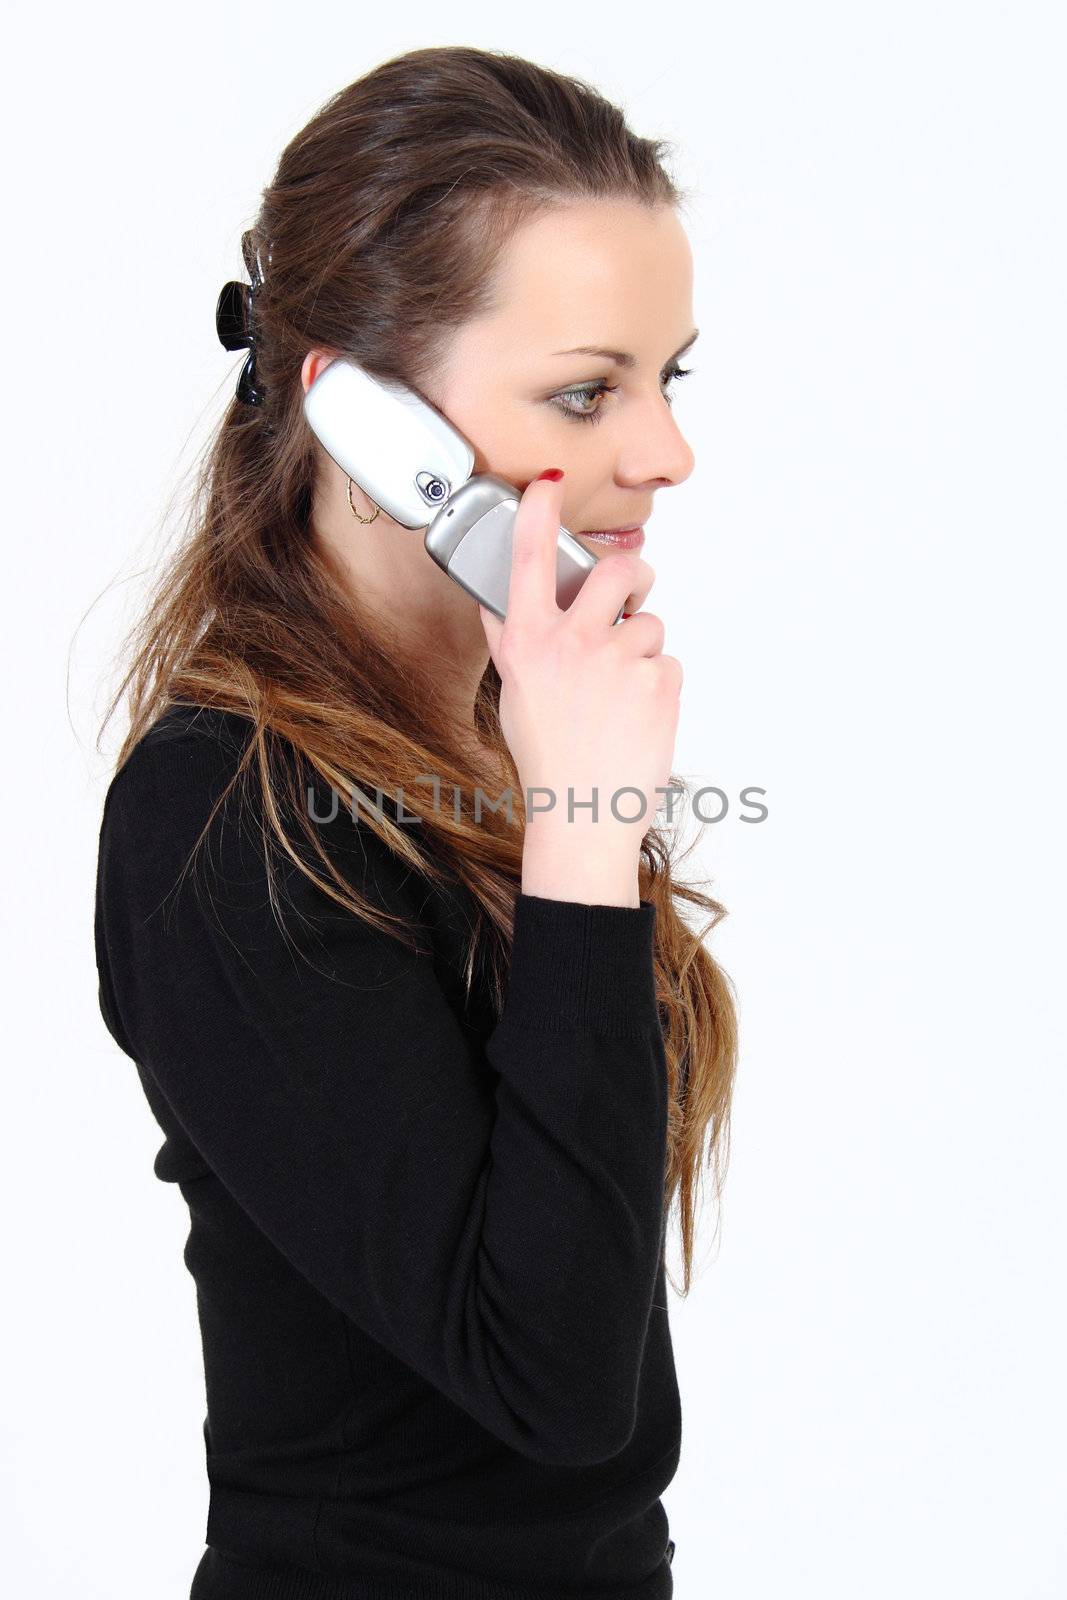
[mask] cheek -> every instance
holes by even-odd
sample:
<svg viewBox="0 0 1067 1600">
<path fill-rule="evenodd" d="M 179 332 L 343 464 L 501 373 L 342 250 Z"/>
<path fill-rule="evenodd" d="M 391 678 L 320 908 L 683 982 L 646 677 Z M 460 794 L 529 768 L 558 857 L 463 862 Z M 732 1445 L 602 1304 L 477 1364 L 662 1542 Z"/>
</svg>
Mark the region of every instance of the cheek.
<svg viewBox="0 0 1067 1600">
<path fill-rule="evenodd" d="M 466 439 L 475 453 L 475 473 L 493 472 L 515 483 L 515 469 L 527 470 L 529 476 L 542 469 L 528 465 L 539 457 L 538 441 L 544 432 L 536 408 L 519 408 L 510 397 L 495 397 L 490 389 L 482 388 L 452 394 L 448 403 L 439 406 L 446 417 Z"/>
<path fill-rule="evenodd" d="M 581 507 L 589 498 L 602 495 L 605 483 L 610 483 L 613 473 L 611 445 L 607 430 L 602 431 L 595 425 L 569 419 L 551 405 L 530 408 L 516 425 L 493 470 L 522 489 L 542 471 L 553 466 L 563 469 L 564 508 Z"/>
<path fill-rule="evenodd" d="M 433 401 L 471 444 L 475 454 L 475 473 L 495 473 L 522 491 L 544 469 L 554 465 L 564 469 L 564 525 L 569 516 L 580 521 L 583 507 L 599 498 L 611 476 L 606 439 L 595 426 L 569 420 L 550 403 L 534 403 L 467 387 L 452 391 L 446 403 Z"/>
</svg>

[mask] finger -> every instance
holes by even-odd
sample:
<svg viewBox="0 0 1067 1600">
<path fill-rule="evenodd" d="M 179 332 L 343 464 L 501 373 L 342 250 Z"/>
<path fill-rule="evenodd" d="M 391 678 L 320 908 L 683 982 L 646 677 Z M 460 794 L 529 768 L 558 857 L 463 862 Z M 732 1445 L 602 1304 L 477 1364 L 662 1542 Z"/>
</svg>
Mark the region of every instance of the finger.
<svg viewBox="0 0 1067 1600">
<path fill-rule="evenodd" d="M 582 623 L 597 627 L 614 622 L 620 608 L 628 613 L 637 612 L 645 600 L 655 580 L 655 570 L 640 557 L 629 554 L 613 553 L 598 558 L 568 609 Z"/>
<path fill-rule="evenodd" d="M 479 601 L 478 609 L 486 636 L 491 658 L 498 671 L 500 667 L 498 651 L 504 624 L 496 615 Z"/>
<path fill-rule="evenodd" d="M 613 636 L 619 637 L 619 648 L 629 655 L 654 657 L 662 654 L 665 637 L 665 626 L 663 620 L 655 613 L 638 610 L 617 630 L 612 630 Z"/>
<path fill-rule="evenodd" d="M 512 526 L 512 548 L 507 607 L 507 617 L 542 617 L 553 610 L 559 611 L 557 600 L 557 554 L 563 494 L 562 481 L 539 478 L 529 483 L 521 497 Z"/>
</svg>

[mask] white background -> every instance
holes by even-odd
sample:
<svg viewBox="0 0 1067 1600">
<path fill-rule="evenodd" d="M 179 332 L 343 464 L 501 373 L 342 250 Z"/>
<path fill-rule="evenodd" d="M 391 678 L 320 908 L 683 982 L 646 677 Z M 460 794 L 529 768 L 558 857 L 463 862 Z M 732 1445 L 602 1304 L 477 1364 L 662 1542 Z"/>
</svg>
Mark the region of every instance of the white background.
<svg viewBox="0 0 1067 1600">
<path fill-rule="evenodd" d="M 198 449 L 231 393 L 240 362 L 215 341 L 214 305 L 282 147 L 330 93 L 393 53 L 436 42 L 508 49 L 588 79 L 623 105 L 636 132 L 674 141 L 677 176 L 700 190 L 687 222 L 696 260 L 697 374 L 675 391 L 697 470 L 659 504 L 645 553 L 658 574 L 652 602 L 687 673 L 676 769 L 735 795 L 748 783 L 767 788 L 768 821 L 704 828 L 696 859 L 731 912 L 712 942 L 738 988 L 743 1036 L 727 1193 L 717 1250 L 710 1205 L 692 1294 L 670 1302 L 685 1422 L 681 1468 L 665 1496 L 683 1599 L 1048 1600 L 1067 1594 L 1065 1404 L 1062 652 L 1065 404 L 1064 39 L 1052 4 L 708 5 L 637 10 L 540 4 L 533 20 L 480 4 L 372 8 L 316 3 L 222 7 L 189 0 L 171 15 L 127 6 L 18 8 L 4 83 L 6 450 L 5 1116 L 4 1586 L 21 1600 L 182 1600 L 201 1553 L 207 1508 L 200 1353 L 182 1197 L 151 1174 L 161 1134 L 97 1011 L 91 903 L 100 809 L 122 718 L 94 748 L 120 642 Z"/>
</svg>

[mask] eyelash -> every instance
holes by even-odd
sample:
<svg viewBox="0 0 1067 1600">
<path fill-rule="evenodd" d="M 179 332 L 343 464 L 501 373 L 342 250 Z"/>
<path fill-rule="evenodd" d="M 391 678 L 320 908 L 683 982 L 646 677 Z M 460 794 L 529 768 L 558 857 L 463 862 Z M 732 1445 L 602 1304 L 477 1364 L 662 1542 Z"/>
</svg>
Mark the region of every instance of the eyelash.
<svg viewBox="0 0 1067 1600">
<path fill-rule="evenodd" d="M 591 400 L 616 391 L 618 386 L 602 381 L 572 389 L 566 392 L 569 397 L 577 397 Z M 600 404 L 593 411 L 578 411 L 561 402 L 563 397 L 559 397 L 555 402 L 563 414 L 569 418 L 583 422 L 595 423 L 602 419 L 603 408 Z M 686 369 L 675 365 L 668 369 L 666 376 L 668 382 L 689 375 L 694 369 Z M 668 405 L 672 404 L 672 396 L 665 395 Z"/>
</svg>

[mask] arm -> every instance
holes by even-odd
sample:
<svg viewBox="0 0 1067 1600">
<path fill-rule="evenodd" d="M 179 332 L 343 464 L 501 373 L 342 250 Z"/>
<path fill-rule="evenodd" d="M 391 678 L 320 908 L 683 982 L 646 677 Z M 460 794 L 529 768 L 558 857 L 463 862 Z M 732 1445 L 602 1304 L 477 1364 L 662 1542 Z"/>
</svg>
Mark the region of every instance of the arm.
<svg viewBox="0 0 1067 1600">
<path fill-rule="evenodd" d="M 667 1109 L 666 1065 L 652 979 L 653 906 L 623 907 L 520 896 L 505 1011 L 484 1048 L 460 1025 L 435 977 L 433 962 L 342 910 L 288 862 L 279 866 L 286 935 L 272 914 L 258 829 L 237 825 L 235 801 L 215 819 L 194 871 L 176 882 L 226 775 L 224 751 L 192 736 L 137 751 L 111 786 L 101 831 L 98 888 L 98 961 L 125 1048 L 145 1069 L 204 1160 L 256 1225 L 325 1298 L 508 1445 L 537 1460 L 573 1466 L 607 1459 L 624 1448 L 633 1430 L 641 1359 L 661 1252 Z M 420 878 L 343 811 L 327 832 L 354 887 L 389 910 L 418 913 Z"/>
</svg>

